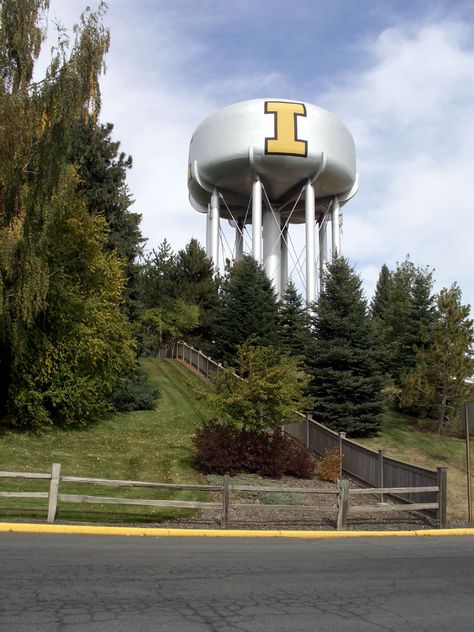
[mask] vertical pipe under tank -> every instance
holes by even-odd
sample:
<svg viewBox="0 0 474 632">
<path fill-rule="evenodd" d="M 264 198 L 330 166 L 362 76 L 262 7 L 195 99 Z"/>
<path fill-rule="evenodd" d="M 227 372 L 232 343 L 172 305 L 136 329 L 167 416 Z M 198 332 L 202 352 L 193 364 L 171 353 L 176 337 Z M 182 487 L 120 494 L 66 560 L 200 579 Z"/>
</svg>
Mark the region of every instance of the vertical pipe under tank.
<svg viewBox="0 0 474 632">
<path fill-rule="evenodd" d="M 262 263 L 262 187 L 260 179 L 257 177 L 254 181 L 252 191 L 252 256 L 258 263 Z"/>
<path fill-rule="evenodd" d="M 243 257 L 243 220 L 239 219 L 235 228 L 235 261 L 240 261 Z"/>
<path fill-rule="evenodd" d="M 263 214 L 263 254 L 264 268 L 267 275 L 271 281 L 278 298 L 280 298 L 281 290 L 281 223 L 280 212 L 267 208 Z"/>
</svg>

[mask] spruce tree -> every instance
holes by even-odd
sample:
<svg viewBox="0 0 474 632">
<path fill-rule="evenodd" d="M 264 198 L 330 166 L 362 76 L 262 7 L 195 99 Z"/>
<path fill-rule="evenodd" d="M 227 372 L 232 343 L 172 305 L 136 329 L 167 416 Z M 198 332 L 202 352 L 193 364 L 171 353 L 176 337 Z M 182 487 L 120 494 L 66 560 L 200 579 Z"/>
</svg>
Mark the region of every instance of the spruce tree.
<svg viewBox="0 0 474 632">
<path fill-rule="evenodd" d="M 386 264 L 383 264 L 379 276 L 373 297 L 371 302 L 370 309 L 371 316 L 376 320 L 379 319 L 382 321 L 385 319 L 391 298 L 392 287 L 393 287 L 392 275 Z"/>
<path fill-rule="evenodd" d="M 124 306 L 127 316 L 133 320 L 137 318 L 138 306 L 138 278 L 139 270 L 136 259 L 141 255 L 144 242 L 140 229 L 141 215 L 130 210 L 133 201 L 126 183 L 127 172 L 132 166 L 132 158 L 119 151 L 120 143 L 111 139 L 113 124 L 98 125 L 93 117 L 77 122 L 72 144 L 70 159 L 76 165 L 79 177 L 78 191 L 90 214 L 99 214 L 105 218 L 109 229 L 107 248 L 116 252 L 123 262 L 126 279 L 125 298 Z"/>
<path fill-rule="evenodd" d="M 381 392 L 383 381 L 380 366 L 380 351 L 377 344 L 372 323 L 367 312 L 367 304 L 362 292 L 360 279 L 344 258 L 337 258 L 328 267 L 323 290 L 317 302 L 312 320 L 314 338 L 312 347 L 306 357 L 306 367 L 312 378 L 308 391 L 314 398 L 315 404 L 312 413 L 316 420 L 337 431 L 344 431 L 357 436 L 374 434 L 380 429 L 382 406 Z"/>
<path fill-rule="evenodd" d="M 397 265 L 395 271 L 389 272 L 387 267 L 383 265 L 371 307 L 371 312 L 377 334 L 384 351 L 383 361 L 385 370 L 397 385 L 400 385 L 404 374 L 410 372 L 416 364 L 416 354 L 415 347 L 422 347 L 422 332 L 424 327 L 429 326 L 433 318 L 433 273 L 428 267 L 416 267 L 407 256 L 405 261 Z"/>
<path fill-rule="evenodd" d="M 177 266 L 176 257 L 168 241 L 164 239 L 157 249 L 146 255 L 140 269 L 139 293 L 142 309 L 152 309 L 158 307 L 164 309 L 170 308 L 173 304 L 177 296 L 176 277 L 176 268 Z"/>
<path fill-rule="evenodd" d="M 309 320 L 308 311 L 305 304 L 296 289 L 292 281 L 290 281 L 279 305 L 278 316 L 278 326 L 279 344 L 284 353 L 288 355 L 300 357 L 304 359 L 311 341 L 311 335 L 309 329 Z"/>
<path fill-rule="evenodd" d="M 176 258 L 175 279 L 176 297 L 188 304 L 195 305 L 199 308 L 199 324 L 188 339 L 190 343 L 204 350 L 209 350 L 214 331 L 218 299 L 218 281 L 214 274 L 212 261 L 207 256 L 205 251 L 196 239 L 191 239 L 184 249 L 179 250 Z"/>
<path fill-rule="evenodd" d="M 270 281 L 261 266 L 251 256 L 245 256 L 242 260 L 235 263 L 228 270 L 222 284 L 217 317 L 215 340 L 212 355 L 228 364 L 232 364 L 237 351 L 237 347 L 251 338 L 256 345 L 267 346 L 275 346 L 278 340 L 278 319 L 276 295 Z"/>
</svg>

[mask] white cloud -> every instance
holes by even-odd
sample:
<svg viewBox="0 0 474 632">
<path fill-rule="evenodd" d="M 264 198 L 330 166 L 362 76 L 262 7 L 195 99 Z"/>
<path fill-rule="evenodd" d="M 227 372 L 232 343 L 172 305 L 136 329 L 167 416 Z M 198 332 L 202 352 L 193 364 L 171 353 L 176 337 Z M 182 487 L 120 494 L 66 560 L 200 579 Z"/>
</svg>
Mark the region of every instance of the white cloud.
<svg viewBox="0 0 474 632">
<path fill-rule="evenodd" d="M 324 105 L 339 114 L 353 132 L 358 152 L 358 167 L 361 182 L 359 194 L 346 208 L 344 250 L 352 260 L 360 263 L 364 276 L 366 267 L 385 262 L 392 265 L 410 252 L 414 261 L 435 267 L 438 286 L 459 282 L 464 292 L 464 301 L 474 303 L 471 244 L 474 233 L 474 215 L 471 209 L 471 183 L 474 172 L 473 142 L 474 138 L 474 50 L 472 46 L 473 31 L 460 23 L 438 22 L 421 26 L 385 30 L 367 49 L 372 61 L 368 68 L 324 96 Z M 373 287 L 373 272 L 366 276 L 367 286 Z"/>
<path fill-rule="evenodd" d="M 103 120 L 113 122 L 124 151 L 133 155 L 135 165 L 128 179 L 137 211 L 143 213 L 142 231 L 153 248 L 166 237 L 175 249 L 183 247 L 193 235 L 204 241 L 204 218 L 188 205 L 186 181 L 187 155 L 191 135 L 202 119 L 222 105 L 255 96 L 255 89 L 268 94 L 304 98 L 333 111 L 348 125 L 356 141 L 360 179 L 360 193 L 345 207 L 343 249 L 362 274 L 369 295 L 382 262 L 392 266 L 409 252 L 416 263 L 434 266 L 439 286 L 459 281 L 466 301 L 474 303 L 474 282 L 471 277 L 471 243 L 474 226 L 470 186 L 474 171 L 473 141 L 474 137 L 474 29 L 471 24 L 446 20 L 438 15 L 430 21 L 413 20 L 410 24 L 386 29 L 363 43 L 366 62 L 365 70 L 352 71 L 350 58 L 335 77 L 333 88 L 327 93 L 308 94 L 308 85 L 293 86 L 291 69 L 275 68 L 270 61 L 263 73 L 260 66 L 240 68 L 238 75 L 208 76 L 206 64 L 221 51 L 207 35 L 206 28 L 245 22 L 254 3 L 246 0 L 223 7 L 221 0 L 207 0 L 198 8 L 188 0 L 174 2 L 111 0 L 106 22 L 111 27 L 112 41 L 103 88 Z M 66 26 L 71 26 L 84 7 L 83 0 L 51 3 Z M 301 230 L 294 230 L 298 253 L 302 244 Z"/>
</svg>

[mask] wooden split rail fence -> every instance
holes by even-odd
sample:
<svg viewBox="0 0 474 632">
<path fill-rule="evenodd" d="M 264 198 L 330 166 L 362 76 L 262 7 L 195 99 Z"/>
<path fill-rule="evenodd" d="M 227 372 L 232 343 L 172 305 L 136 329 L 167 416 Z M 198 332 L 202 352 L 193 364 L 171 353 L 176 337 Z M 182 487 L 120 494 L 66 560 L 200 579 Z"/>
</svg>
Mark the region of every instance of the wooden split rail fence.
<svg viewBox="0 0 474 632">
<path fill-rule="evenodd" d="M 346 529 L 348 517 L 354 514 L 395 511 L 410 511 L 431 510 L 436 512 L 438 517 L 438 526 L 443 529 L 446 525 L 446 496 L 443 489 L 443 480 L 438 486 L 420 487 L 356 489 L 349 487 L 349 481 L 345 479 L 339 480 L 334 489 L 306 488 L 298 488 L 278 486 L 254 486 L 232 484 L 229 476 L 224 476 L 221 485 L 200 484 L 175 484 L 155 482 L 102 479 L 61 475 L 61 464 L 54 463 L 50 473 L 18 472 L 0 472 L 0 478 L 50 480 L 49 490 L 40 492 L 0 491 L 0 498 L 36 498 L 48 500 L 47 522 L 54 523 L 59 503 L 84 503 L 149 506 L 161 508 L 210 509 L 221 511 L 221 528 L 227 528 L 229 523 L 229 508 L 261 511 L 270 510 L 283 510 L 296 513 L 300 512 L 335 513 L 337 530 Z M 158 490 L 220 492 L 221 502 L 124 498 L 104 496 L 97 496 L 62 493 L 59 488 L 64 483 L 84 484 L 126 488 L 149 488 Z M 321 507 L 317 505 L 292 505 L 258 504 L 231 502 L 231 492 L 309 494 L 334 496 L 335 502 L 334 507 Z M 376 495 L 389 494 L 402 494 L 436 493 L 438 502 L 431 502 L 407 504 L 389 504 L 353 506 L 349 504 L 350 495 Z"/>
</svg>

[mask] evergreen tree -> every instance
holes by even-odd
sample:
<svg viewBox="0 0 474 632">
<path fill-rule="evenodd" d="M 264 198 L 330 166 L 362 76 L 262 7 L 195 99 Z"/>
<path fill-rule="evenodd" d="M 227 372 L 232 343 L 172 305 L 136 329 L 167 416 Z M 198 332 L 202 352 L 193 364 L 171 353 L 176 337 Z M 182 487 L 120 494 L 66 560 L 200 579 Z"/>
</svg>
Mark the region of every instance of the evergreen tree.
<svg viewBox="0 0 474 632">
<path fill-rule="evenodd" d="M 146 256 L 140 270 L 140 301 L 143 309 L 151 309 L 157 307 L 164 309 L 170 308 L 177 296 L 176 279 L 176 256 L 173 252 L 169 243 L 165 238 L 158 248 Z"/>
<path fill-rule="evenodd" d="M 214 350 L 212 354 L 225 363 L 232 364 L 237 351 L 237 347 L 252 338 L 256 345 L 267 346 L 276 346 L 278 338 L 277 328 L 278 318 L 276 296 L 272 285 L 261 266 L 251 256 L 246 256 L 228 269 L 222 284 L 217 318 Z"/>
<path fill-rule="evenodd" d="M 196 239 L 191 239 L 184 249 L 179 250 L 176 258 L 175 279 L 176 297 L 188 304 L 197 306 L 199 310 L 199 323 L 197 328 L 193 330 L 192 337 L 188 338 L 191 344 L 205 350 L 211 349 L 210 342 L 213 336 L 218 302 L 218 280 L 214 277 L 212 261 L 206 255 L 205 251 Z"/>
<path fill-rule="evenodd" d="M 402 384 L 402 405 L 414 408 L 419 414 L 436 420 L 435 426 L 438 433 L 448 424 L 458 417 L 461 404 L 474 394 L 472 384 L 467 381 L 474 372 L 474 362 L 473 351 L 474 333 L 473 322 L 469 317 L 470 307 L 461 305 L 461 290 L 454 284 L 449 290 L 443 289 L 438 296 L 433 325 L 423 327 L 422 344 L 416 350 L 417 363 L 414 369 L 404 377 Z"/>
<path fill-rule="evenodd" d="M 354 435 L 374 435 L 380 427 L 382 407 L 381 390 L 384 384 L 380 368 L 380 352 L 376 342 L 372 322 L 367 313 L 367 305 L 361 289 L 361 281 L 345 259 L 337 258 L 328 267 L 323 290 L 315 307 L 316 311 L 312 319 L 314 342 L 306 358 L 306 365 L 312 379 L 308 390 L 315 400 L 313 418 L 336 431 L 345 431 Z"/>
<path fill-rule="evenodd" d="M 285 354 L 304 358 L 311 343 L 311 335 L 309 329 L 309 321 L 308 312 L 304 303 L 301 297 L 298 293 L 293 283 L 290 281 L 279 305 L 278 320 L 279 345 Z"/>
<path fill-rule="evenodd" d="M 373 298 L 371 302 L 370 309 L 371 316 L 377 321 L 378 320 L 384 321 L 386 317 L 390 302 L 393 285 L 392 275 L 386 264 L 383 263 L 379 276 Z"/>
<path fill-rule="evenodd" d="M 137 259 L 142 253 L 143 239 L 140 230 L 141 215 L 130 210 L 133 201 L 126 184 L 127 171 L 132 165 L 132 159 L 119 151 L 120 143 L 111 140 L 113 124 L 98 125 L 93 118 L 77 121 L 71 152 L 71 160 L 77 167 L 80 179 L 78 190 L 90 213 L 103 215 L 109 227 L 108 240 L 108 249 L 115 251 L 123 262 L 127 281 L 125 291 L 125 307 L 127 315 L 134 320 L 137 316 L 138 306 L 138 271 Z"/>
<path fill-rule="evenodd" d="M 384 351 L 384 370 L 389 373 L 396 384 L 400 385 L 403 375 L 411 370 L 416 365 L 416 354 L 415 347 L 422 346 L 422 332 L 424 327 L 429 326 L 433 318 L 433 272 L 427 268 L 417 267 L 407 258 L 402 264 L 398 264 L 395 271 L 389 272 L 387 267 L 383 265 L 371 307 L 371 312 L 376 330 Z"/>
</svg>

